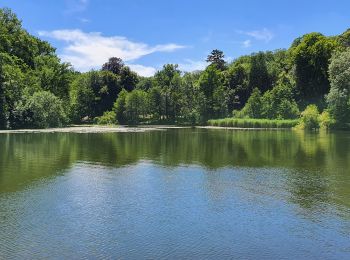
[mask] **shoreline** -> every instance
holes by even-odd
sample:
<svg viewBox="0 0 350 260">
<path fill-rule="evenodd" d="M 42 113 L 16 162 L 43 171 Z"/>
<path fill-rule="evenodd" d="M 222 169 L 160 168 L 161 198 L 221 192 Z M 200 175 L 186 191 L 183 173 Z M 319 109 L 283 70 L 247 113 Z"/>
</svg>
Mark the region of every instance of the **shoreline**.
<svg viewBox="0 0 350 260">
<path fill-rule="evenodd" d="M 187 129 L 191 128 L 204 129 L 211 129 L 234 130 L 242 130 L 247 131 L 260 130 L 281 130 L 283 131 L 292 129 L 288 128 L 252 128 L 230 127 L 206 126 L 187 126 L 165 125 L 149 125 L 127 126 L 107 126 L 85 125 L 83 126 L 78 125 L 74 126 L 70 126 L 57 128 L 37 129 L 24 129 L 4 130 L 0 130 L 0 134 L 28 133 L 126 133 L 154 131 L 160 131 L 170 129 Z"/>
<path fill-rule="evenodd" d="M 146 126 L 139 125 L 141 126 L 106 126 L 86 125 L 82 126 L 76 125 L 78 126 L 70 126 L 57 128 L 37 129 L 24 129 L 4 130 L 0 130 L 0 134 L 26 133 L 118 133 L 137 132 L 156 131 L 160 131 L 168 129 L 190 128 L 191 127 L 168 126 L 164 125 Z"/>
<path fill-rule="evenodd" d="M 293 130 L 293 128 L 253 128 L 235 127 L 229 127 L 211 126 L 196 126 L 196 128 L 203 129 L 217 129 L 234 130 L 244 130 L 248 131 L 263 130 L 268 131 L 272 130 L 274 131 L 279 130 L 284 131 L 289 130 Z"/>
</svg>

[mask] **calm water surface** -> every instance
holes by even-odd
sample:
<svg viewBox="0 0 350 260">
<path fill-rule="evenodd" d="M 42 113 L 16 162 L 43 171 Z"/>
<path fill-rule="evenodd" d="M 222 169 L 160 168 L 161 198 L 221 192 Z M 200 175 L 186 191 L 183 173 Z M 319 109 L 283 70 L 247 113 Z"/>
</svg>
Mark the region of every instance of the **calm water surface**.
<svg viewBox="0 0 350 260">
<path fill-rule="evenodd" d="M 140 133 L 79 134 L 58 133 L 54 134 L 0 134 L 0 259 L 218 259 L 350 259 L 350 133 L 303 133 L 291 131 L 246 131 L 191 129 L 178 129 Z"/>
</svg>

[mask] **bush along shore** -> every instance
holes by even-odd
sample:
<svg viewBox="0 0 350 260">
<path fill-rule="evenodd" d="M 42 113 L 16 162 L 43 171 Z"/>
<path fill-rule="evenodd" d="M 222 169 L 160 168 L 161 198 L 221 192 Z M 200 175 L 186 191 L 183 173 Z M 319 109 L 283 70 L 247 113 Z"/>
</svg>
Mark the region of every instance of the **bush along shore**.
<svg viewBox="0 0 350 260">
<path fill-rule="evenodd" d="M 209 120 L 208 123 L 209 126 L 223 127 L 244 128 L 275 128 L 284 129 L 296 127 L 299 123 L 299 120 L 280 120 L 258 119 L 252 119 L 246 118 L 248 119 L 232 118 L 227 118 L 223 119 Z"/>
<path fill-rule="evenodd" d="M 330 113 L 326 110 L 320 113 L 316 105 L 309 105 L 301 114 L 299 119 L 280 120 L 272 119 L 263 119 L 241 118 L 228 118 L 222 119 L 208 120 L 207 125 L 209 126 L 222 127 L 245 128 L 259 128 L 270 129 L 274 128 L 281 129 L 290 129 L 292 128 L 302 130 L 314 130 L 323 129 L 327 130 L 331 129 L 335 129 L 350 130 L 350 124 L 345 125 L 341 128 L 338 126 L 336 121 L 331 117 Z"/>
</svg>

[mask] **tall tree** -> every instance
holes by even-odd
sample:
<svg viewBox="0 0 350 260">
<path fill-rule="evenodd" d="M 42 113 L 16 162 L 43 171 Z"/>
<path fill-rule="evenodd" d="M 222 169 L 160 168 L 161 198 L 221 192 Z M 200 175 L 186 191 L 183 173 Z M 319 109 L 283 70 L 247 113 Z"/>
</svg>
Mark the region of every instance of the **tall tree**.
<svg viewBox="0 0 350 260">
<path fill-rule="evenodd" d="M 263 92 L 264 92 L 271 88 L 267 66 L 265 54 L 262 52 L 260 52 L 251 56 L 251 63 L 249 75 L 249 86 L 250 90 L 257 88 Z"/>
<path fill-rule="evenodd" d="M 324 96 L 330 91 L 330 85 L 328 79 L 328 65 L 333 52 L 339 45 L 335 39 L 325 37 L 325 36 L 319 33 L 311 33 L 295 40 L 290 50 L 292 63 L 294 67 L 297 90 L 299 93 L 303 106 L 315 102 L 321 105 L 323 104 Z"/>
<path fill-rule="evenodd" d="M 79 122 L 82 118 L 87 117 L 91 119 L 97 116 L 101 116 L 106 111 L 112 109 L 114 103 L 117 98 L 119 93 L 121 90 L 119 78 L 109 71 L 93 71 L 79 75 L 73 82 L 70 87 L 70 98 L 72 115 L 75 121 Z"/>
<path fill-rule="evenodd" d="M 17 17 L 9 8 L 0 9 L 0 52 L 4 52 L 17 57 L 21 59 L 25 64 L 32 68 L 33 68 L 35 63 L 34 61 L 35 57 L 42 55 L 54 55 L 55 49 L 50 46 L 48 42 L 42 41 L 35 37 L 30 35 L 27 31 L 22 28 L 21 21 Z"/>
<path fill-rule="evenodd" d="M 123 67 L 124 67 L 124 63 L 123 63 L 122 59 L 116 57 L 113 57 L 109 58 L 108 62 L 107 62 L 102 66 L 102 70 L 109 71 L 117 75 L 119 75 L 120 74 Z"/>
<path fill-rule="evenodd" d="M 120 72 L 120 76 L 121 82 L 122 87 L 128 91 L 131 91 L 136 88 L 136 86 L 138 82 L 139 81 L 138 76 L 135 72 L 131 71 L 129 67 L 127 66 L 122 67 L 122 68 Z"/>
<path fill-rule="evenodd" d="M 116 114 L 116 118 L 119 124 L 123 124 L 127 123 L 126 110 L 126 100 L 128 93 L 125 89 L 121 89 L 123 90 L 120 92 L 118 97 L 114 105 L 113 109 L 115 110 Z"/>
<path fill-rule="evenodd" d="M 208 119 L 216 118 L 225 116 L 226 108 L 225 92 L 226 93 L 223 83 L 223 78 L 220 70 L 214 65 L 209 65 L 206 69 L 202 74 L 199 79 L 199 88 L 203 95 L 203 99 L 201 103 L 201 111 L 204 121 Z"/>
<path fill-rule="evenodd" d="M 35 73 L 39 80 L 42 89 L 51 92 L 62 99 L 67 100 L 69 95 L 69 85 L 71 81 L 72 81 L 74 77 L 74 73 L 72 68 L 70 64 L 66 63 L 61 63 L 59 58 L 55 56 L 39 56 L 35 58 Z"/>
<path fill-rule="evenodd" d="M 330 92 L 327 96 L 327 101 L 329 110 L 339 126 L 344 126 L 348 123 L 350 123 L 350 48 L 345 52 L 336 54 L 332 57 L 330 66 L 329 67 L 329 71 L 331 86 Z"/>
<path fill-rule="evenodd" d="M 252 91 L 249 87 L 249 80 L 250 60 L 250 56 L 243 56 L 234 61 L 224 73 L 224 77 L 225 79 L 224 83 L 227 89 L 228 93 L 228 110 L 230 111 L 239 109 L 243 108 L 249 97 Z"/>
<path fill-rule="evenodd" d="M 203 101 L 199 99 L 200 95 L 198 85 L 197 83 L 200 76 L 200 72 L 194 72 L 190 73 L 185 73 L 182 79 L 181 89 L 180 90 L 181 94 L 181 98 L 180 102 L 181 106 L 181 115 L 184 120 L 192 124 L 198 123 L 200 120 L 199 107 L 200 109 L 200 102 Z"/>
<path fill-rule="evenodd" d="M 350 27 L 349 29 L 339 36 L 339 40 L 340 42 L 343 46 L 344 47 L 350 47 Z"/>
<path fill-rule="evenodd" d="M 209 54 L 206 60 L 207 62 L 211 64 L 215 64 L 219 70 L 224 70 L 225 68 L 226 63 L 224 59 L 225 56 L 224 55 L 223 51 L 216 49 Z"/>
<path fill-rule="evenodd" d="M 164 65 L 162 70 L 157 72 L 155 76 L 156 81 L 161 90 L 163 103 L 163 114 L 166 120 L 175 120 L 178 110 L 178 90 L 181 83 L 180 78 L 180 71 L 177 64 L 168 64 Z"/>
</svg>

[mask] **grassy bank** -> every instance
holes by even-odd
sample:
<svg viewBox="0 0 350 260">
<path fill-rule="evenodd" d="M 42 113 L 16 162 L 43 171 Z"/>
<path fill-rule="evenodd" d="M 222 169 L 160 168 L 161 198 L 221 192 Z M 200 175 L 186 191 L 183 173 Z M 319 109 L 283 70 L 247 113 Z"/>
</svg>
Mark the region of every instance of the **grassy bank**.
<svg viewBox="0 0 350 260">
<path fill-rule="evenodd" d="M 246 118 L 248 119 L 230 118 L 227 118 L 223 119 L 209 120 L 208 123 L 209 126 L 230 127 L 249 128 L 292 128 L 296 126 L 299 122 L 299 120 L 281 120 L 259 119 L 252 119 Z"/>
</svg>

